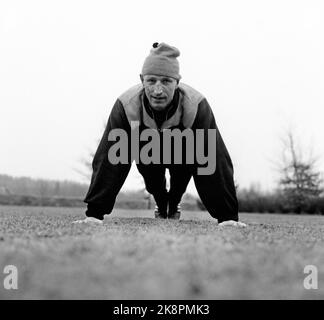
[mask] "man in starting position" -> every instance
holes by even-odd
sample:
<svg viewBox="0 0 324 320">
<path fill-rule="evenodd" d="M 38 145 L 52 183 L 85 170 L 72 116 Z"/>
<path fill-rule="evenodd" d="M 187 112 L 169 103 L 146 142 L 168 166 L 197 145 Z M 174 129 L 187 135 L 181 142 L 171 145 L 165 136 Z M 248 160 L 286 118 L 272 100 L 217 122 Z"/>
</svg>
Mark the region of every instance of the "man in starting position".
<svg viewBox="0 0 324 320">
<path fill-rule="evenodd" d="M 144 62 L 140 76 L 141 83 L 124 92 L 116 101 L 110 114 L 107 125 L 93 160 L 93 172 L 89 189 L 85 199 L 87 205 L 86 218 L 75 222 L 96 223 L 101 224 L 105 214 L 111 214 L 117 196 L 129 172 L 132 161 L 136 161 L 137 167 L 144 180 L 147 191 L 152 194 L 156 202 L 155 217 L 165 219 L 180 219 L 180 201 L 192 176 L 202 202 L 212 217 L 218 220 L 219 225 L 246 226 L 238 220 L 238 205 L 233 177 L 233 166 L 228 152 L 217 127 L 212 110 L 204 96 L 193 88 L 180 82 L 179 65 L 177 58 L 180 54 L 178 49 L 163 43 L 154 43 L 149 55 Z M 169 169 L 170 179 L 170 187 L 167 191 L 165 173 Z M 209 154 L 206 159 L 205 155 L 207 150 Z"/>
</svg>

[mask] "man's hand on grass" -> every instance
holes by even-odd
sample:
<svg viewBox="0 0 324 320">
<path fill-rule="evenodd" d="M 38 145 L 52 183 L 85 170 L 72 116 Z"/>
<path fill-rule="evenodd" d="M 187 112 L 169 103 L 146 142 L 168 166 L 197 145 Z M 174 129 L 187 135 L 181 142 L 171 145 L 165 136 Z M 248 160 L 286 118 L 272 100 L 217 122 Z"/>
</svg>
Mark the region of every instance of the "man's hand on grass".
<svg viewBox="0 0 324 320">
<path fill-rule="evenodd" d="M 88 218 L 73 221 L 72 223 L 75 224 L 82 224 L 84 223 L 89 224 L 93 224 L 102 225 L 103 223 L 103 221 L 92 217 L 86 217 Z"/>
<path fill-rule="evenodd" d="M 222 227 L 231 226 L 244 228 L 248 226 L 244 223 L 239 221 L 229 220 L 228 221 L 224 221 L 218 224 L 218 225 Z"/>
</svg>

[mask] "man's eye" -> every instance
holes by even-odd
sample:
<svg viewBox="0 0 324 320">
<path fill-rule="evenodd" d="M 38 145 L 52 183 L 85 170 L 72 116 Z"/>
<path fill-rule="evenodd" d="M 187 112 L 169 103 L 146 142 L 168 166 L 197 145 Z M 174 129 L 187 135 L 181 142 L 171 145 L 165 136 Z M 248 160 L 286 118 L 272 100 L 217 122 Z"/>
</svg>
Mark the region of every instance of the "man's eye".
<svg viewBox="0 0 324 320">
<path fill-rule="evenodd" d="M 164 84 L 168 84 L 172 82 L 168 79 L 166 79 L 162 81 L 163 83 Z"/>
</svg>

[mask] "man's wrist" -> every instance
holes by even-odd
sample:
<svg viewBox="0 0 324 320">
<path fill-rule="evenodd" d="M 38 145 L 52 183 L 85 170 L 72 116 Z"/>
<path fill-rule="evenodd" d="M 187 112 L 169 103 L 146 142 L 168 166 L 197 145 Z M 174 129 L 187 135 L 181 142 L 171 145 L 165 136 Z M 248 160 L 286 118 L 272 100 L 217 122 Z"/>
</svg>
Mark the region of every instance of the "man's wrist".
<svg viewBox="0 0 324 320">
<path fill-rule="evenodd" d="M 86 213 L 85 213 L 87 217 L 91 217 L 101 220 L 105 219 L 104 218 L 104 212 L 105 210 L 103 206 L 102 205 L 92 204 L 88 203 Z"/>
</svg>

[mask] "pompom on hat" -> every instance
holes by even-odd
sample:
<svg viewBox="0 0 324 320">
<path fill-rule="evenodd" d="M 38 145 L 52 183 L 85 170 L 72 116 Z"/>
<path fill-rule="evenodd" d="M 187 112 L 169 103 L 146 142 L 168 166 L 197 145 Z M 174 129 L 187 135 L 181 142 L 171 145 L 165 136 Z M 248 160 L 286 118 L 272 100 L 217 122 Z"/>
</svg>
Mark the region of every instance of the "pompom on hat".
<svg viewBox="0 0 324 320">
<path fill-rule="evenodd" d="M 176 48 L 167 44 L 162 42 L 163 43 L 154 43 L 150 53 L 145 60 L 142 69 L 142 75 L 154 75 L 167 76 L 178 80 L 182 79 L 179 73 L 179 63 L 177 59 L 181 52 Z"/>
</svg>

